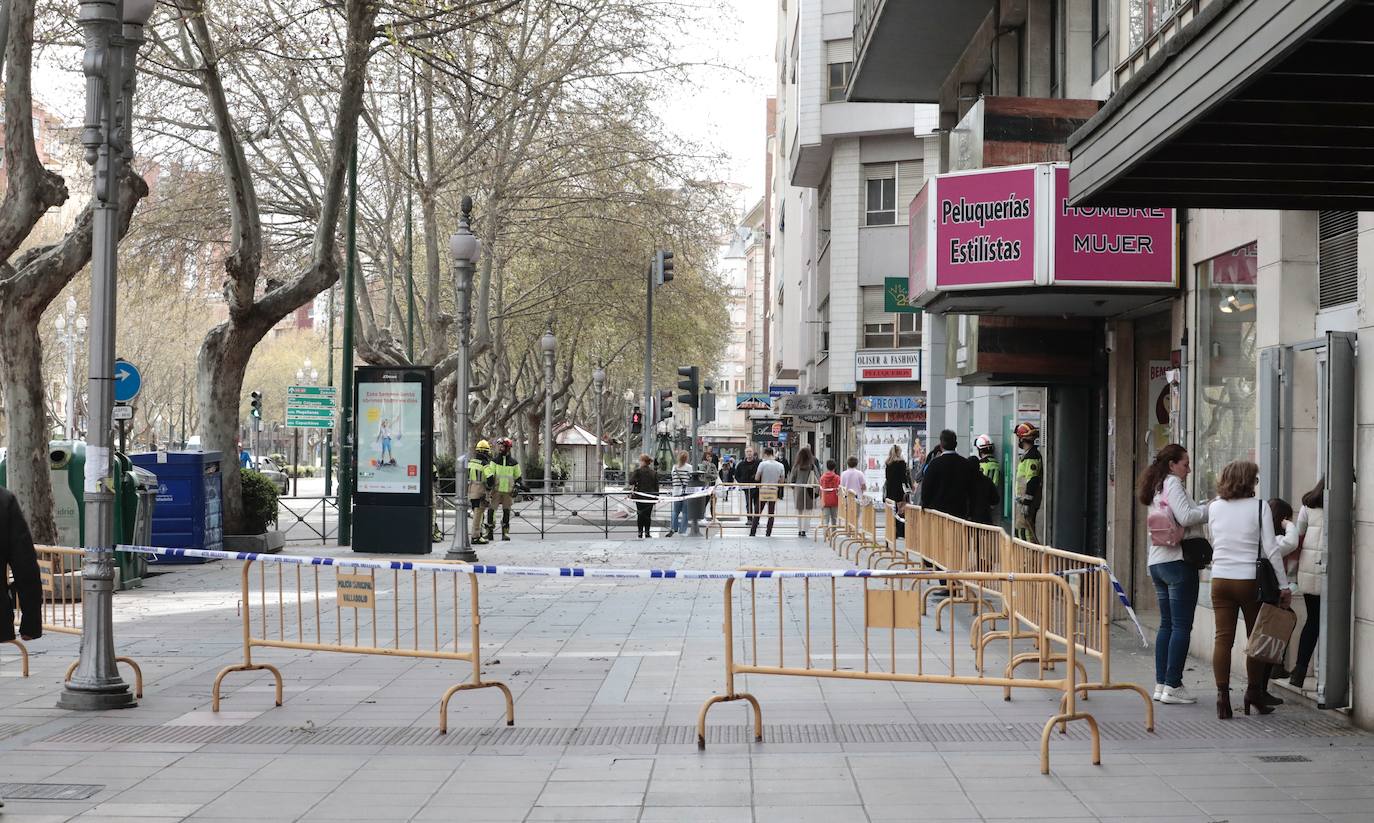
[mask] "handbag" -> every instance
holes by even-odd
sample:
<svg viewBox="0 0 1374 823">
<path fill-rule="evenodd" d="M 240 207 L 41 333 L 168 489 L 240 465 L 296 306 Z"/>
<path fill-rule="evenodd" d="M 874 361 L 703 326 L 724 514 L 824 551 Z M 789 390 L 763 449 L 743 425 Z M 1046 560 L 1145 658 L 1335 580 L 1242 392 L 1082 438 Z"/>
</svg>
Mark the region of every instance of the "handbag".
<svg viewBox="0 0 1374 823">
<path fill-rule="evenodd" d="M 1246 648 L 1247 656 L 1260 661 L 1272 664 L 1280 664 L 1284 662 L 1290 639 L 1296 625 L 1296 615 L 1293 611 L 1265 602 L 1261 608 L 1253 630 L 1249 635 Z"/>
<path fill-rule="evenodd" d="M 1207 539 L 1202 537 L 1186 537 L 1180 543 L 1184 562 L 1190 566 L 1200 571 L 1204 569 L 1211 564 L 1213 556 L 1213 547 Z"/>
<path fill-rule="evenodd" d="M 1263 548 L 1263 521 L 1262 517 L 1264 502 L 1258 501 L 1259 508 L 1257 512 L 1259 527 L 1259 536 L 1256 565 L 1257 598 L 1263 604 L 1277 605 L 1281 598 L 1281 592 L 1276 573 L 1272 565 L 1264 555 Z"/>
</svg>

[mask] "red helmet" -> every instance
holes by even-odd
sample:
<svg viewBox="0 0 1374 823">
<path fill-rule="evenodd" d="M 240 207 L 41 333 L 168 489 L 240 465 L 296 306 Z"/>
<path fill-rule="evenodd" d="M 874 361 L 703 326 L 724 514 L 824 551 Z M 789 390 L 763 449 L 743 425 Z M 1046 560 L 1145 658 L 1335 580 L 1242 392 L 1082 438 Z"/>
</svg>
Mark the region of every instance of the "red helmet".
<svg viewBox="0 0 1374 823">
<path fill-rule="evenodd" d="M 509 449 L 513 448 L 513 439 L 506 437 L 498 439 L 498 448 L 509 450 Z"/>
<path fill-rule="evenodd" d="M 1039 436 L 1039 430 L 1035 425 L 1028 422 L 1022 422 L 1015 427 L 1014 433 L 1017 440 L 1036 440 Z"/>
</svg>

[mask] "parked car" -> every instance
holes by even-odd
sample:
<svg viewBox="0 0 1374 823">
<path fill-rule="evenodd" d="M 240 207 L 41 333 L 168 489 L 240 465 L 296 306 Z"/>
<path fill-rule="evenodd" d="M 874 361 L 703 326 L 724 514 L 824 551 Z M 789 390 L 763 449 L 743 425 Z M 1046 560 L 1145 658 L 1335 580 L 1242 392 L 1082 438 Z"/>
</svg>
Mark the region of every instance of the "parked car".
<svg viewBox="0 0 1374 823">
<path fill-rule="evenodd" d="M 288 495 L 290 482 L 288 476 L 280 469 L 272 458 L 251 456 L 249 461 L 252 468 L 267 477 L 278 489 L 280 495 L 284 496 Z"/>
</svg>

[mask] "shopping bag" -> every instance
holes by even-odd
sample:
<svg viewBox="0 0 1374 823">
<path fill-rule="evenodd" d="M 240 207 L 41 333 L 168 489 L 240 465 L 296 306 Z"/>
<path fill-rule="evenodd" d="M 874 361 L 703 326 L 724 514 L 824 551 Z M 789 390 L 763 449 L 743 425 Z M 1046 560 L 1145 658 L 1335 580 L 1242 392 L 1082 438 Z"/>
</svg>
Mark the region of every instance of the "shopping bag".
<svg viewBox="0 0 1374 823">
<path fill-rule="evenodd" d="M 779 488 L 775 485 L 763 485 L 759 487 L 759 501 L 765 503 L 778 501 L 779 497 Z"/>
<path fill-rule="evenodd" d="M 1276 605 L 1265 603 L 1261 607 L 1254 629 L 1249 635 L 1246 650 L 1248 657 L 1272 664 L 1278 664 L 1284 661 L 1290 639 L 1296 625 L 1296 616 L 1293 611 Z"/>
</svg>

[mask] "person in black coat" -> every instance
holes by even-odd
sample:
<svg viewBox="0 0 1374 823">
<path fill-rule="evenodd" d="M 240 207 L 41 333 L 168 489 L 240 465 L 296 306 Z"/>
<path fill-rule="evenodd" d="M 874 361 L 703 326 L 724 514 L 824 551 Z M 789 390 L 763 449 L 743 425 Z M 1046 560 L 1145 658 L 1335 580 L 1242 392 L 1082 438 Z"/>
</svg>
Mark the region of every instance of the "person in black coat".
<svg viewBox="0 0 1374 823">
<path fill-rule="evenodd" d="M 637 507 L 637 537 L 642 538 L 650 537 L 651 522 L 654 508 L 660 494 L 660 487 L 657 473 L 653 468 L 651 455 L 641 454 L 638 468 L 631 472 L 627 480 L 627 485 L 633 492 L 631 496 Z"/>
<path fill-rule="evenodd" d="M 746 485 L 757 483 L 757 471 L 761 462 L 753 448 L 746 448 L 745 456 L 743 460 L 739 462 L 734 471 L 734 482 L 747 486 L 743 489 L 747 518 L 752 522 L 752 516 L 757 515 L 760 511 L 758 487 Z"/>
<path fill-rule="evenodd" d="M 893 444 L 886 461 L 885 472 L 884 499 L 891 501 L 897 506 L 899 513 L 906 502 L 911 488 L 910 481 L 910 472 L 907 462 L 902 456 L 901 447 Z M 897 538 L 904 537 L 904 521 L 896 521 Z"/>
<path fill-rule="evenodd" d="M 973 454 L 965 459 L 969 465 L 971 482 L 970 505 L 968 519 L 981 524 L 990 525 L 994 522 L 993 508 L 998 501 L 998 489 L 996 483 L 982 471 L 982 462 L 979 455 Z"/>
<path fill-rule="evenodd" d="M 978 470 L 957 453 L 957 436 L 952 430 L 943 430 L 940 435 L 941 454 L 932 460 L 927 467 L 922 481 L 920 499 L 922 508 L 938 511 L 963 519 L 970 519 L 975 490 L 974 475 Z"/>
<path fill-rule="evenodd" d="M 6 489 L 0 488 L 0 643 L 15 640 L 13 604 L 16 599 L 22 613 L 18 637 L 23 640 L 38 639 L 42 634 L 42 585 L 36 553 L 30 531 L 16 497 Z M 7 578 L 13 576 L 13 595 Z M 5 566 L 10 570 L 8 576 L 4 570 Z"/>
</svg>

